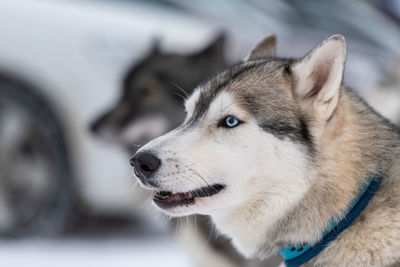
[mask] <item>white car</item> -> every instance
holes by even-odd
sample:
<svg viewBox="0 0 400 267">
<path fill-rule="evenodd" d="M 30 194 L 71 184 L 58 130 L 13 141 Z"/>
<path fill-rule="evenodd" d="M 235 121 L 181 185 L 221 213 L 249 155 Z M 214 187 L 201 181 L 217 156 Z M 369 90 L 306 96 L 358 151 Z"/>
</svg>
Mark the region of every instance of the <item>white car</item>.
<svg viewBox="0 0 400 267">
<path fill-rule="evenodd" d="M 196 49 L 213 36 L 213 27 L 202 24 L 183 15 L 155 6 L 136 3 L 88 1 L 61 1 L 1 0 L 0 5 L 0 233 L 10 235 L 30 233 L 56 233 L 60 231 L 76 204 L 89 208 L 91 212 L 106 214 L 135 214 L 143 204 L 143 191 L 136 187 L 125 151 L 96 139 L 90 133 L 88 127 L 91 121 L 118 98 L 120 90 L 120 81 L 131 62 L 143 56 L 155 35 L 163 39 L 163 45 L 178 48 L 182 51 Z M 157 21 L 149 20 L 149 14 L 157 19 Z"/>
</svg>

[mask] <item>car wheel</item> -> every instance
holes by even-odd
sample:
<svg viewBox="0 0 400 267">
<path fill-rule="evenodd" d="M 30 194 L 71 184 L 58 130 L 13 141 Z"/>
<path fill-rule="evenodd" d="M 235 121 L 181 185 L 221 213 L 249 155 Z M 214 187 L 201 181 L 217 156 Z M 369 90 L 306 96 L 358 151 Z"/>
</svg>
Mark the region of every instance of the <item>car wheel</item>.
<svg viewBox="0 0 400 267">
<path fill-rule="evenodd" d="M 18 236 L 31 234 L 50 235 L 60 233 L 63 229 L 72 209 L 73 197 L 72 174 L 65 142 L 61 125 L 47 101 L 39 95 L 37 91 L 20 81 L 0 76 L 0 236 Z"/>
</svg>

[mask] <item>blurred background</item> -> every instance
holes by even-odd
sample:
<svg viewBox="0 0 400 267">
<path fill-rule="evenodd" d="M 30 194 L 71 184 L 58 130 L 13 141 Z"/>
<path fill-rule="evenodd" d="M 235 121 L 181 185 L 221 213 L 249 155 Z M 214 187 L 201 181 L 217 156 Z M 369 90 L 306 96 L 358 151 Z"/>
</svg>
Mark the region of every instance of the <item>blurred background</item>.
<svg viewBox="0 0 400 267">
<path fill-rule="evenodd" d="M 112 266 L 116 267 L 157 266 L 278 266 L 279 256 L 264 262 L 243 260 L 229 245 L 229 241 L 219 236 L 206 217 L 194 217 L 172 220 L 154 211 L 149 204 L 149 196 L 136 185 L 128 160 L 139 146 L 178 125 L 184 116 L 182 100 L 200 82 L 227 66 L 244 58 L 257 41 L 272 32 L 278 36 L 278 56 L 300 57 L 320 41 L 333 33 L 342 33 L 347 40 L 348 56 L 345 73 L 345 84 L 353 88 L 373 107 L 395 124 L 400 124 L 400 2 L 395 0 L 348 1 L 344 0 L 325 1 L 273 0 L 224 1 L 218 0 L 193 1 L 167 0 L 0 0 L 0 266 Z"/>
</svg>

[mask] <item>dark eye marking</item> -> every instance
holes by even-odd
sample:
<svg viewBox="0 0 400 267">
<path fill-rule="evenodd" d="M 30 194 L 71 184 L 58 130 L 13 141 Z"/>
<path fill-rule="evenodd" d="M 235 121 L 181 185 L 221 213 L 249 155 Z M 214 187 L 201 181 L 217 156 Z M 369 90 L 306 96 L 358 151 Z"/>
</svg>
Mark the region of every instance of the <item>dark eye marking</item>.
<svg viewBox="0 0 400 267">
<path fill-rule="evenodd" d="M 232 115 L 229 115 L 224 118 L 218 123 L 218 127 L 231 128 L 232 128 L 236 127 L 242 123 L 242 121 L 237 118 L 236 117 Z"/>
</svg>

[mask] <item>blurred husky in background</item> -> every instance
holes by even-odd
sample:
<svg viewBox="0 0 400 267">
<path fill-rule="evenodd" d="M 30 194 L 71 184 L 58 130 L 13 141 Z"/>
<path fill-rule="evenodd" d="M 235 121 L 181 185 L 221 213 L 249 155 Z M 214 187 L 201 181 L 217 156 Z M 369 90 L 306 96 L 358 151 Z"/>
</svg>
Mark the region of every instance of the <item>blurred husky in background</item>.
<svg viewBox="0 0 400 267">
<path fill-rule="evenodd" d="M 132 145 L 142 144 L 176 127 L 184 117 L 183 100 L 198 83 L 223 69 L 226 65 L 223 54 L 224 35 L 219 35 L 212 43 L 202 50 L 192 54 L 186 55 L 167 53 L 161 52 L 157 40 L 153 45 L 148 55 L 132 67 L 128 72 L 123 82 L 123 92 L 119 100 L 113 107 L 98 118 L 91 126 L 93 133 L 117 143 L 123 145 L 131 151 Z"/>
<path fill-rule="evenodd" d="M 225 35 L 221 34 L 206 47 L 200 51 L 190 54 L 177 54 L 161 52 L 156 41 L 148 55 L 132 67 L 128 72 L 123 82 L 123 92 L 118 102 L 109 110 L 97 118 L 91 126 L 92 133 L 122 146 L 131 153 L 141 145 L 171 130 L 179 125 L 185 116 L 183 105 L 184 100 L 200 82 L 209 78 L 226 67 L 227 63 L 224 58 Z M 189 217 L 188 224 L 183 224 L 179 232 L 179 238 L 182 239 L 196 266 L 224 267 L 245 266 L 271 266 L 271 261 L 246 260 L 235 251 L 229 240 L 223 237 L 215 237 L 216 233 L 212 231 L 211 222 L 207 216 L 197 216 Z M 275 258 L 274 263 L 280 263 Z"/>
</svg>

